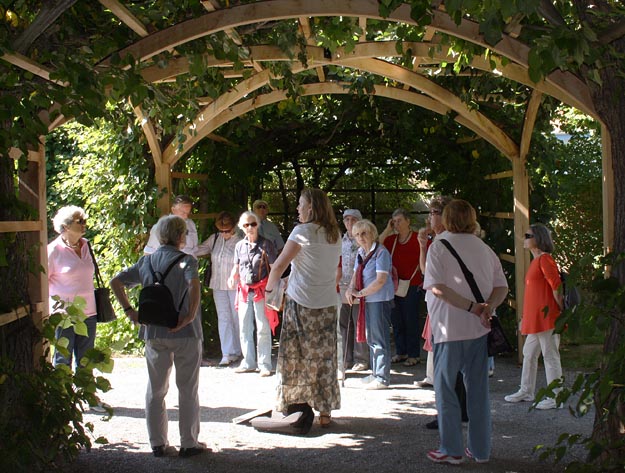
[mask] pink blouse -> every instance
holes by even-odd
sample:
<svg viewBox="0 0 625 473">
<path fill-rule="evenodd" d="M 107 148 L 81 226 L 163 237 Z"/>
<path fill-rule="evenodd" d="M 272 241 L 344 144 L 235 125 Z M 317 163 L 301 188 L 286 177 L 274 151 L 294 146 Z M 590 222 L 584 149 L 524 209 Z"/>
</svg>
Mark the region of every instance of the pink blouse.
<svg viewBox="0 0 625 473">
<path fill-rule="evenodd" d="M 93 317 L 96 313 L 96 307 L 94 293 L 94 265 L 87 244 L 87 240 L 82 237 L 81 256 L 79 257 L 74 250 L 66 246 L 60 236 L 47 245 L 48 257 L 48 265 L 49 303 L 50 313 L 52 313 L 54 302 L 51 297 L 56 294 L 66 301 L 70 302 L 77 296 L 81 296 L 86 300 L 85 315 Z"/>
</svg>

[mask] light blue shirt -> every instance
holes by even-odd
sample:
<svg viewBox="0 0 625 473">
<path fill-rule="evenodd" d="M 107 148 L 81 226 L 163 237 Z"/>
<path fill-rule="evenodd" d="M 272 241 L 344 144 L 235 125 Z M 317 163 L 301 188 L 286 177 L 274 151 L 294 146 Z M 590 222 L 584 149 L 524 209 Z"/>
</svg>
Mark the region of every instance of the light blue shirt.
<svg viewBox="0 0 625 473">
<path fill-rule="evenodd" d="M 376 292 L 365 297 L 365 302 L 380 302 L 389 301 L 394 299 L 394 284 L 391 276 L 392 260 L 390 253 L 384 246 L 376 242 L 371 251 L 375 253 L 367 263 L 363 271 L 363 277 L 364 287 L 366 287 L 376 280 L 378 272 L 382 272 L 387 274 L 387 278 L 384 285 Z M 363 248 L 358 248 L 358 255 L 354 267 L 354 272 L 356 271 L 360 262 L 364 262 L 366 258 Z"/>
</svg>

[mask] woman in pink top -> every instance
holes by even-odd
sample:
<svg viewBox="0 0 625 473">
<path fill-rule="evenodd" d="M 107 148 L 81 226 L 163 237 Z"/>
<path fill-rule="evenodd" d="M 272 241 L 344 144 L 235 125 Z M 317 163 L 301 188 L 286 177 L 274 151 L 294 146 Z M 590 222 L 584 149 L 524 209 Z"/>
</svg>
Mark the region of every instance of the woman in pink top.
<svg viewBox="0 0 625 473">
<path fill-rule="evenodd" d="M 533 258 L 525 278 L 525 291 L 521 332 L 526 338 L 523 348 L 523 365 L 519 392 L 504 397 L 505 401 L 514 403 L 534 400 L 537 372 L 538 358 L 542 352 L 547 384 L 562 377 L 562 371 L 559 350 L 559 335 L 554 332 L 556 320 L 560 314 L 562 306 L 561 281 L 557 265 L 550 254 L 554 248 L 550 230 L 542 224 L 532 224 L 524 235 L 524 247 L 532 253 Z M 544 410 L 558 407 L 555 399 L 550 396 L 537 403 L 536 408 Z"/>
<path fill-rule="evenodd" d="M 55 312 L 53 296 L 59 296 L 63 301 L 72 302 L 76 296 L 81 296 L 86 302 L 84 312 L 87 317 L 84 322 L 87 327 L 87 336 L 77 335 L 74 331 L 73 326 L 65 329 L 57 328 L 56 333 L 56 339 L 67 338 L 69 342 L 67 348 L 69 353 L 67 357 L 57 349 L 54 355 L 54 365 L 63 364 L 71 367 L 73 358 L 76 366 L 80 366 L 80 361 L 86 351 L 94 347 L 96 328 L 96 310 L 93 279 L 94 275 L 94 266 L 88 247 L 87 240 L 82 237 L 85 233 L 87 216 L 82 208 L 75 206 L 67 206 L 60 209 L 53 219 L 53 225 L 59 236 L 48 245 L 48 279 L 50 299 L 50 313 Z"/>
</svg>

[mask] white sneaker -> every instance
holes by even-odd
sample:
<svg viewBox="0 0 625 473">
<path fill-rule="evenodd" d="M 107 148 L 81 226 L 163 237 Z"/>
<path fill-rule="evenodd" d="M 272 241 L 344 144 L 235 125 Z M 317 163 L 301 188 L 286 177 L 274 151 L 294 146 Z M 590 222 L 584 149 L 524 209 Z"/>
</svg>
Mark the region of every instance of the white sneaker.
<svg viewBox="0 0 625 473">
<path fill-rule="evenodd" d="M 546 410 L 559 408 L 554 398 L 546 398 L 536 404 L 535 408 L 541 410 Z"/>
<path fill-rule="evenodd" d="M 390 387 L 375 379 L 365 385 L 365 390 L 380 390 L 387 389 Z"/>
<path fill-rule="evenodd" d="M 229 366 L 232 362 L 232 360 L 227 356 L 223 356 L 219 363 L 219 366 Z"/>
<path fill-rule="evenodd" d="M 362 384 L 368 384 L 375 380 L 375 377 L 372 375 L 368 375 L 360 380 Z"/>
<path fill-rule="evenodd" d="M 352 370 L 353 371 L 359 372 L 360 371 L 365 371 L 369 369 L 369 368 L 366 364 L 362 363 L 357 363 L 353 365 Z"/>
<path fill-rule="evenodd" d="M 526 401 L 530 401 L 528 402 L 534 401 L 534 396 L 531 395 L 521 390 L 519 390 L 519 391 L 513 394 L 505 396 L 504 399 L 507 402 L 516 403 Z"/>
</svg>

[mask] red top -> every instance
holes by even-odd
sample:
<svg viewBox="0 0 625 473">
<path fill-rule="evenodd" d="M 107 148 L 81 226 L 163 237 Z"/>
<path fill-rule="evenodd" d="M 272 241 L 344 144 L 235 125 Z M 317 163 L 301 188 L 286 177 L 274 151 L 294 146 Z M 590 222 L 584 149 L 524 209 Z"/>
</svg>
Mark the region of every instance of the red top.
<svg viewBox="0 0 625 473">
<path fill-rule="evenodd" d="M 397 242 L 393 252 L 393 246 L 399 235 L 392 235 L 387 237 L 384 241 L 384 245 L 392 255 L 392 264 L 396 267 L 399 279 L 407 279 L 411 277 L 415 269 L 419 267 L 420 247 L 416 232 L 411 232 L 409 239 L 404 243 Z M 420 286 L 423 282 L 423 276 L 419 268 L 411 281 L 410 286 Z"/>
<path fill-rule="evenodd" d="M 521 331 L 523 335 L 539 333 L 555 328 L 555 322 L 561 311 L 554 297 L 553 291 L 557 290 L 561 283 L 561 280 L 557 265 L 550 254 L 544 253 L 532 261 L 528 270 L 525 280 L 525 291 Z"/>
</svg>

